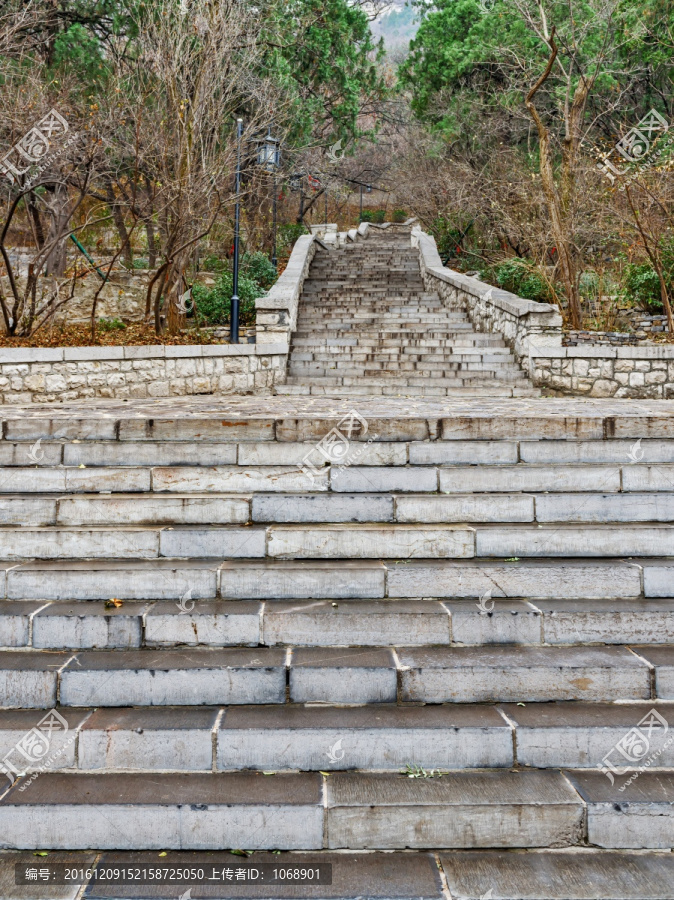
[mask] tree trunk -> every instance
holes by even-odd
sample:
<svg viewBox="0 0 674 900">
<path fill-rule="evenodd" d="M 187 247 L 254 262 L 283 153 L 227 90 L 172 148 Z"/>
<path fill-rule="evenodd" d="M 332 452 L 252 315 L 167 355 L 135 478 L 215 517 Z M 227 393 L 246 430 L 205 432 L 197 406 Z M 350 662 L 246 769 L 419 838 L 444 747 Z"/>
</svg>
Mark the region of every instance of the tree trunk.
<svg viewBox="0 0 674 900">
<path fill-rule="evenodd" d="M 556 244 L 561 271 L 567 295 L 569 319 L 573 328 L 582 328 L 582 316 L 578 285 L 576 253 L 568 224 L 568 217 L 563 212 L 563 206 L 555 180 L 549 132 L 533 102 L 533 97 L 549 76 L 558 52 L 554 40 L 555 29 L 553 26 L 549 40 L 551 54 L 544 72 L 526 96 L 525 104 L 537 128 L 539 140 L 540 166 L 541 181 L 550 216 L 552 233 Z M 564 178 L 564 190 L 567 191 L 571 186 L 568 178 Z M 571 159 L 567 154 L 566 160 L 567 166 Z M 568 205 L 568 196 L 563 204 Z"/>
<path fill-rule="evenodd" d="M 111 181 L 106 181 L 106 194 L 113 219 L 116 228 L 120 239 L 121 252 L 124 262 L 126 269 L 133 269 L 133 253 L 122 210 L 116 200 L 112 183 Z"/>
<path fill-rule="evenodd" d="M 46 261 L 46 272 L 47 276 L 64 277 L 67 261 L 66 251 L 68 235 L 65 233 L 70 215 L 68 195 L 66 185 L 56 184 L 50 189 L 51 197 L 47 203 L 51 220 L 47 240 L 47 244 L 57 241 Z"/>
</svg>

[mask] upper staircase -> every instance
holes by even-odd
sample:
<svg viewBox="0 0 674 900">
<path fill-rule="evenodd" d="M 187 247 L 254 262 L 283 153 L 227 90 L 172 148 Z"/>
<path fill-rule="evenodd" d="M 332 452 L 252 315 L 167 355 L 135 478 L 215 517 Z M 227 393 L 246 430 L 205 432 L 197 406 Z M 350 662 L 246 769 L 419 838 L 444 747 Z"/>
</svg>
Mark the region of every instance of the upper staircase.
<svg viewBox="0 0 674 900">
<path fill-rule="evenodd" d="M 418 251 L 412 248 L 409 228 L 369 231 L 368 237 L 337 250 L 317 249 L 300 300 L 296 330 L 292 338 L 287 383 L 276 388 L 276 394 L 352 396 L 359 395 L 497 397 L 539 396 L 499 335 L 476 332 L 465 313 L 446 308 L 438 294 L 425 289 L 421 274 Z"/>
</svg>

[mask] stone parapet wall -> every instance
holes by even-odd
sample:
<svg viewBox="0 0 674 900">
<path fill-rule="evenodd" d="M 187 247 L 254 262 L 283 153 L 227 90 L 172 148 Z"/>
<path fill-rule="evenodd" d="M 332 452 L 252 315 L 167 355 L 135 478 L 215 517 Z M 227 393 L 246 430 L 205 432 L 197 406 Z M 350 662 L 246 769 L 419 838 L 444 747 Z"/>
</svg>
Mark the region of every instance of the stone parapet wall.
<svg viewBox="0 0 674 900">
<path fill-rule="evenodd" d="M 287 354 L 286 345 L 267 345 L 262 349 L 253 344 L 227 345 L 206 345 L 49 348 L 0 348 L 0 403 L 60 402 L 89 398 L 139 399 L 204 394 L 240 394 L 269 392 L 273 385 L 285 381 Z"/>
<path fill-rule="evenodd" d="M 256 300 L 256 340 L 258 345 L 285 343 L 287 356 L 290 336 L 296 327 L 297 313 L 300 295 L 317 247 L 315 235 L 302 235 L 297 239 L 285 270 L 266 295 Z"/>
<path fill-rule="evenodd" d="M 617 346 L 604 342 L 583 342 L 576 346 L 563 346 L 562 318 L 556 307 L 527 300 L 442 266 L 434 238 L 417 228 L 412 230 L 412 243 L 419 248 L 421 270 L 427 289 L 436 291 L 449 307 L 465 311 L 478 331 L 501 334 L 525 372 L 536 386 L 566 393 L 597 397 L 674 399 L 674 345 L 641 343 L 637 346 Z"/>
<path fill-rule="evenodd" d="M 412 243 L 419 248 L 422 274 L 426 287 L 438 293 L 449 307 L 465 310 L 477 331 L 501 334 L 520 364 L 526 371 L 531 340 L 535 340 L 539 346 L 562 347 L 562 318 L 556 307 L 523 299 L 515 295 L 443 266 L 433 237 L 414 227 L 412 231 Z"/>
</svg>

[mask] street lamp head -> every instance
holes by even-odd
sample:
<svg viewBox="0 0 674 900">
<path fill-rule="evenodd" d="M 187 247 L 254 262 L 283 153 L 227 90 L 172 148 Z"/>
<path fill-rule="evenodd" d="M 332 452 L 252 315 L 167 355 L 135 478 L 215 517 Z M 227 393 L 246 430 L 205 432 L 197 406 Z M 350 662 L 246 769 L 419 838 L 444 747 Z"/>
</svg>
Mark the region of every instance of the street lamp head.
<svg viewBox="0 0 674 900">
<path fill-rule="evenodd" d="M 258 141 L 257 158 L 258 165 L 270 172 L 272 172 L 279 168 L 280 162 L 280 141 L 271 135 L 271 130 L 269 130 L 266 136 Z"/>
</svg>

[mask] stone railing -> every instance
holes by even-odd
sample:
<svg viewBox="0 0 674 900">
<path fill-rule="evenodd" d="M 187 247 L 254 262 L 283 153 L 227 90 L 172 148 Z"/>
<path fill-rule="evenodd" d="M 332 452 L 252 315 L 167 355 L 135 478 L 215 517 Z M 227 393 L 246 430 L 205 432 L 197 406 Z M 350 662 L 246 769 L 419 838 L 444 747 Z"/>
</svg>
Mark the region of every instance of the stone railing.
<svg viewBox="0 0 674 900">
<path fill-rule="evenodd" d="M 529 373 L 535 384 L 548 387 L 561 392 L 601 397 L 657 399 L 674 399 L 674 344 L 640 344 L 636 346 L 613 346 L 606 344 L 586 344 L 555 348 L 530 346 Z"/>
<path fill-rule="evenodd" d="M 412 244 L 419 248 L 421 272 L 427 289 L 437 292 L 448 306 L 466 312 L 477 331 L 501 334 L 526 373 L 535 385 L 561 392 L 597 397 L 674 399 L 674 344 L 641 344 L 637 346 L 615 346 L 605 343 L 583 343 L 578 346 L 563 346 L 562 317 L 555 306 L 529 301 L 443 266 L 433 237 L 415 227 L 412 231 Z"/>
<path fill-rule="evenodd" d="M 287 356 L 291 334 L 296 326 L 298 303 L 307 274 L 316 251 L 315 234 L 301 236 L 297 239 L 284 272 L 265 296 L 256 300 L 256 342 L 259 348 L 269 343 L 276 346 L 284 344 Z"/>
<path fill-rule="evenodd" d="M 477 331 L 500 333 L 522 367 L 527 371 L 530 345 L 534 339 L 538 346 L 562 347 L 562 318 L 556 307 L 527 300 L 450 269 L 443 266 L 433 237 L 415 227 L 412 231 L 412 243 L 419 248 L 422 275 L 427 288 L 437 292 L 449 307 L 466 311 Z"/>
</svg>

